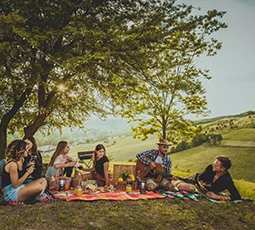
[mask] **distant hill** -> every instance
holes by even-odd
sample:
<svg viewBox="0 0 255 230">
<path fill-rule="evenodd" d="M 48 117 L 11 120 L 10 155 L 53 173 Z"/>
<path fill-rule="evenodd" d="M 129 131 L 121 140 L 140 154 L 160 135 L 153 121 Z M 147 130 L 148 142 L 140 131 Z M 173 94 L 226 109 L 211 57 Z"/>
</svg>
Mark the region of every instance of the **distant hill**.
<svg viewBox="0 0 255 230">
<path fill-rule="evenodd" d="M 207 118 L 194 121 L 195 124 L 197 125 L 202 124 L 206 124 L 217 121 L 227 119 L 235 118 L 239 118 L 244 117 L 250 115 L 254 115 L 255 113 L 255 111 L 251 110 L 249 111 L 233 115 L 220 116 L 212 118 Z"/>
<path fill-rule="evenodd" d="M 93 117 L 84 123 L 86 129 L 95 130 L 100 130 L 110 132 L 120 131 L 125 131 L 130 130 L 131 125 L 136 125 L 136 123 L 128 123 L 128 120 L 120 117 L 114 117 L 110 116 L 106 120 L 102 120 L 96 117 Z M 216 121 L 234 118 L 241 118 L 250 115 L 254 115 L 255 111 L 250 110 L 250 111 L 245 112 L 233 115 L 220 116 L 212 118 L 208 118 L 197 120 L 194 121 L 195 125 L 212 123 Z"/>
<path fill-rule="evenodd" d="M 89 131 L 96 130 L 100 130 L 106 132 L 113 132 L 120 131 L 118 132 L 126 131 L 130 131 L 130 127 L 133 125 L 137 125 L 136 124 L 135 122 L 131 123 L 128 123 L 128 120 L 120 117 L 111 117 L 113 116 L 109 117 L 105 120 L 100 119 L 96 117 L 91 117 L 88 121 L 84 122 L 85 128 L 87 130 L 91 130 Z M 250 110 L 250 111 L 245 112 L 238 114 L 232 115 L 220 116 L 212 118 L 208 118 L 197 120 L 194 121 L 195 125 L 209 124 L 210 123 L 222 120 L 228 119 L 241 118 L 250 115 L 254 115 L 255 111 Z"/>
</svg>

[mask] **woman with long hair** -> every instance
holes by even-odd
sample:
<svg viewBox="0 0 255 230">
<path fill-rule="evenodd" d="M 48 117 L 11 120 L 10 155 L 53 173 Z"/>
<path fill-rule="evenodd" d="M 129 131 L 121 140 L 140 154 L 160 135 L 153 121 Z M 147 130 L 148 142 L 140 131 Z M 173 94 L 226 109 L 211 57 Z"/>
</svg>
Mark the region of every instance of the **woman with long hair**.
<svg viewBox="0 0 255 230">
<path fill-rule="evenodd" d="M 70 148 L 67 141 L 60 141 L 57 145 L 55 152 L 54 152 L 48 165 L 47 171 L 46 172 L 46 176 L 61 176 L 65 174 L 66 174 L 67 177 L 70 177 L 72 173 L 73 167 L 75 166 L 76 162 L 75 160 L 68 156 L 68 151 L 69 153 Z"/>
<path fill-rule="evenodd" d="M 38 151 L 38 147 L 35 138 L 32 136 L 28 136 L 23 139 L 26 143 L 27 145 L 28 153 L 27 157 L 24 157 L 24 160 L 23 167 L 25 167 L 29 164 L 33 164 L 35 165 L 35 169 L 28 179 L 27 178 L 26 182 L 30 182 L 37 179 L 41 178 L 42 170 L 42 157 L 40 151 Z"/>
<path fill-rule="evenodd" d="M 83 174 L 82 177 L 83 181 L 85 179 L 94 179 L 96 182 L 98 186 L 102 186 L 106 185 L 108 186 L 110 185 L 109 180 L 109 175 L 108 177 L 109 169 L 109 160 L 107 156 L 106 155 L 106 150 L 103 144 L 98 144 L 95 148 L 95 150 L 93 158 L 93 167 L 90 169 L 82 169 L 85 171 L 91 172 L 88 174 Z"/>
<path fill-rule="evenodd" d="M 8 146 L 5 153 L 8 160 L 4 168 L 2 175 L 2 183 L 4 196 L 4 200 L 10 202 L 22 202 L 32 200 L 38 196 L 43 194 L 47 185 L 47 182 L 45 178 L 40 178 L 27 184 L 24 184 L 25 180 L 33 173 L 34 169 L 34 165 L 30 165 L 29 167 L 23 167 L 23 162 L 28 153 L 27 145 L 25 141 L 21 140 L 13 140 Z"/>
</svg>

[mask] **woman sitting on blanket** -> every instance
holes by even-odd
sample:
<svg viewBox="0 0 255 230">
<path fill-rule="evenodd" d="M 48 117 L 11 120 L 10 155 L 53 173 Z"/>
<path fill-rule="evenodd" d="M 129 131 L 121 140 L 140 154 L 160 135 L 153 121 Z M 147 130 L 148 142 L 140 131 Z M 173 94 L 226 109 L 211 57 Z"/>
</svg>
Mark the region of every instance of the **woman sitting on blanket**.
<svg viewBox="0 0 255 230">
<path fill-rule="evenodd" d="M 108 175 L 109 167 L 109 160 L 107 156 L 106 157 L 106 152 L 105 148 L 103 144 L 99 144 L 95 147 L 95 151 L 93 159 L 93 167 L 89 169 L 87 169 L 83 168 L 84 171 L 91 172 L 88 174 L 83 174 L 82 177 L 83 181 L 85 179 L 91 179 L 95 180 L 98 186 L 102 186 L 106 185 L 109 186 L 109 179 Z"/>
<path fill-rule="evenodd" d="M 23 167 L 25 167 L 29 164 L 34 164 L 35 166 L 34 172 L 31 174 L 25 182 L 26 183 L 28 183 L 34 180 L 41 178 L 42 170 L 42 157 L 40 151 L 38 151 L 38 149 L 36 141 L 34 137 L 33 136 L 29 136 L 23 139 L 26 142 L 28 151 L 27 157 L 24 158 Z"/>
<path fill-rule="evenodd" d="M 57 145 L 57 147 L 51 158 L 50 163 L 49 161 L 48 167 L 46 172 L 46 176 L 61 176 L 66 174 L 67 177 L 71 177 L 72 171 L 74 166 L 76 165 L 77 161 L 69 156 L 68 155 L 70 148 L 67 141 L 60 141 Z"/>
<path fill-rule="evenodd" d="M 37 197 L 43 194 L 45 189 L 47 185 L 47 182 L 45 178 L 40 178 L 24 185 L 25 180 L 33 173 L 34 169 L 34 165 L 27 167 L 23 166 L 24 157 L 26 157 L 28 153 L 28 150 L 26 142 L 22 140 L 15 140 L 10 143 L 6 149 L 6 156 L 8 160 L 3 170 L 2 177 L 2 183 L 4 196 L 4 200 L 10 202 L 22 202 L 32 200 Z"/>
</svg>

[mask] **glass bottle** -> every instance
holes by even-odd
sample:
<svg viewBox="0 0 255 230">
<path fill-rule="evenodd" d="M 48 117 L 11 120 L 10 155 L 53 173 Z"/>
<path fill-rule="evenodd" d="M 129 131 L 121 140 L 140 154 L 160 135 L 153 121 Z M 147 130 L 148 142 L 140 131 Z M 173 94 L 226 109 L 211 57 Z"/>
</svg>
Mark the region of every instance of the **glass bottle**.
<svg viewBox="0 0 255 230">
<path fill-rule="evenodd" d="M 82 196 L 82 190 L 81 186 L 77 186 L 76 195 L 78 196 Z"/>
<path fill-rule="evenodd" d="M 141 183 L 141 174 L 139 169 L 137 172 L 137 178 L 136 176 L 137 182 L 136 180 L 137 185 L 137 189 L 141 190 L 140 189 Z"/>
<path fill-rule="evenodd" d="M 129 193 L 127 192 L 132 192 L 132 180 L 129 176 L 127 179 L 126 192 Z"/>
</svg>

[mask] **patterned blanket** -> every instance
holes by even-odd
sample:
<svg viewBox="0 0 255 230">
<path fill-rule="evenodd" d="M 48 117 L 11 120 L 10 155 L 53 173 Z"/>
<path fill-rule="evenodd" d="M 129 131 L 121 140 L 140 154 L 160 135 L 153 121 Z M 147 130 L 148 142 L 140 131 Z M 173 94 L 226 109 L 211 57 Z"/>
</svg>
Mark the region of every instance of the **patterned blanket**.
<svg viewBox="0 0 255 230">
<path fill-rule="evenodd" d="M 89 194 L 82 194 L 82 196 L 76 196 L 75 194 L 65 193 L 58 193 L 54 194 L 56 198 L 61 199 L 63 199 L 67 201 L 78 201 L 76 200 L 85 201 L 106 200 L 117 200 L 121 201 L 126 200 L 141 200 L 154 199 L 165 198 L 167 197 L 163 194 L 151 192 L 147 192 L 146 194 L 141 194 L 137 192 L 129 193 L 123 192 L 125 191 L 122 191 L 118 192 L 106 192 L 104 193 L 100 192 Z"/>
<path fill-rule="evenodd" d="M 215 200 L 206 196 L 207 195 L 196 193 L 189 193 L 186 191 L 161 191 L 160 193 L 163 195 L 167 196 L 167 197 L 172 199 L 175 198 L 186 200 L 187 200 L 199 201 L 200 198 L 204 198 L 208 200 L 209 201 L 216 203 L 227 202 L 225 201 Z M 230 202 L 235 203 L 239 203 L 244 201 L 253 202 L 253 200 L 249 198 L 247 199 L 237 200 L 233 200 Z"/>
<path fill-rule="evenodd" d="M 52 199 L 46 199 L 41 202 L 50 202 L 58 200 L 62 200 L 70 202 L 71 201 L 85 201 L 108 200 L 116 200 L 120 201 L 129 200 L 138 200 L 161 199 L 166 198 L 175 199 L 190 200 L 194 201 L 198 201 L 204 198 L 212 202 L 219 203 L 222 201 L 214 200 L 209 198 L 204 195 L 196 193 L 192 194 L 185 191 L 168 191 L 146 192 L 146 194 L 141 194 L 136 191 L 129 193 L 124 192 L 126 191 L 105 192 L 101 192 L 91 193 L 90 194 L 84 193 L 80 196 L 76 196 L 75 194 L 70 193 L 70 190 L 65 192 L 60 192 L 54 193 Z M 0 195 L 0 205 L 17 205 L 20 204 L 16 202 L 8 203 L 3 201 L 3 196 Z M 230 201 L 233 203 L 237 203 L 245 201 L 253 202 L 253 199 L 241 199 L 243 200 Z M 26 202 L 26 204 L 30 204 L 34 202 Z"/>
<path fill-rule="evenodd" d="M 54 194 L 57 199 L 62 199 L 66 201 L 78 201 L 76 200 L 85 201 L 106 200 L 137 200 L 158 199 L 166 198 L 175 199 L 190 200 L 194 201 L 198 201 L 203 198 L 207 199 L 207 200 L 215 203 L 219 203 L 222 201 L 212 199 L 205 196 L 206 195 L 195 193 L 189 193 L 185 191 L 166 191 L 148 192 L 147 190 L 146 194 L 140 194 L 140 193 L 136 191 L 131 193 L 127 193 L 124 191 L 120 191 L 116 192 L 108 192 L 104 193 L 100 192 L 89 194 L 82 194 L 81 196 L 77 196 L 74 194 L 70 194 L 69 192 L 63 193 L 58 193 Z M 247 199 L 242 199 L 244 200 L 240 200 L 230 201 L 233 203 L 238 203 L 243 201 L 247 201 Z M 248 199 L 248 201 L 253 201 L 250 199 Z"/>
</svg>

